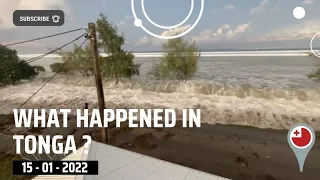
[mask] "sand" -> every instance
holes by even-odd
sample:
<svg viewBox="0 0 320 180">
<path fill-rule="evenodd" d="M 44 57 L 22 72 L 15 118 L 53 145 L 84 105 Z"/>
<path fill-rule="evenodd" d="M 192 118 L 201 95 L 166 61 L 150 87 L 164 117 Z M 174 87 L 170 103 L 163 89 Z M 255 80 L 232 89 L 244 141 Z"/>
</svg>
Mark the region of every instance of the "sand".
<svg viewBox="0 0 320 180">
<path fill-rule="evenodd" d="M 309 154 L 306 160 L 303 173 L 301 173 L 294 155 L 287 142 L 287 130 L 282 130 L 260 129 L 251 127 L 228 125 L 212 125 L 202 124 L 201 128 L 188 129 L 184 128 L 162 129 L 134 129 L 129 132 L 122 132 L 118 134 L 114 140 L 113 145 L 122 147 L 130 150 L 175 163 L 217 175 L 233 179 L 255 180 L 266 179 L 281 179 L 300 180 L 304 179 L 313 180 L 319 179 L 320 175 L 320 133 L 317 132 L 318 139 Z"/>
<path fill-rule="evenodd" d="M 178 123 L 176 127 L 171 129 L 159 128 L 155 129 L 151 128 L 141 128 L 135 129 L 127 128 L 125 124 L 120 128 L 111 127 L 109 130 L 112 145 L 182 165 L 202 171 L 237 180 L 260 180 L 264 179 L 268 180 L 281 179 L 300 180 L 304 179 L 313 180 L 319 179 L 320 175 L 320 132 L 316 132 L 317 138 L 315 143 L 306 160 L 303 173 L 300 172 L 297 161 L 293 152 L 290 148 L 287 142 L 287 134 L 288 130 L 280 130 L 262 129 L 244 126 L 232 125 L 214 125 L 202 124 L 202 128 L 180 128 L 182 123 Z M 74 134 L 77 136 L 84 134 L 91 134 L 95 139 L 99 141 L 98 133 L 100 129 L 78 129 L 74 130 L 71 125 L 69 131 L 63 131 L 63 134 Z M 60 130 L 52 128 L 40 129 L 37 133 L 52 134 L 59 134 Z M 0 143 L 4 140 L 0 139 Z"/>
</svg>

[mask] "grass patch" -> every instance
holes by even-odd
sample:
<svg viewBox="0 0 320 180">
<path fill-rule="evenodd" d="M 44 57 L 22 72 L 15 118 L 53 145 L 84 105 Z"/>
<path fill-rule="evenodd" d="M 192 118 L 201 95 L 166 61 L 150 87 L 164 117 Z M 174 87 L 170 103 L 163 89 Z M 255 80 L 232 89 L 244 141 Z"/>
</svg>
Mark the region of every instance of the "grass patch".
<svg viewBox="0 0 320 180">
<path fill-rule="evenodd" d="M 12 163 L 13 160 L 22 160 L 19 156 L 9 155 L 1 154 L 0 157 L 0 180 L 29 180 L 33 178 L 35 176 L 13 176 Z"/>
</svg>

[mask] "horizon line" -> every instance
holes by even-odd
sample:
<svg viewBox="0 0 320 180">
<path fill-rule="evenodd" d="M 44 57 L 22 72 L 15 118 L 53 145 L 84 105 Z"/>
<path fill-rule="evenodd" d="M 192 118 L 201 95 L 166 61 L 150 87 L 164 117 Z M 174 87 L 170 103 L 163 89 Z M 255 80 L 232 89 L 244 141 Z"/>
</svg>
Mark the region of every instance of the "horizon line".
<svg viewBox="0 0 320 180">
<path fill-rule="evenodd" d="M 272 56 L 276 57 L 283 56 L 309 56 L 313 53 L 312 52 L 311 50 L 259 50 L 261 51 L 254 50 L 256 51 L 253 50 L 249 51 L 201 51 L 197 52 L 199 53 L 201 57 L 251 57 Z M 132 54 L 136 57 L 163 57 L 165 53 L 166 52 L 156 52 L 153 51 L 149 52 L 132 52 Z M 33 54 L 19 54 L 17 55 L 21 58 L 31 58 L 43 55 L 44 54 L 35 53 Z M 62 56 L 58 54 L 50 54 L 42 58 L 48 57 L 46 58 L 59 58 Z M 107 54 L 102 52 L 98 53 L 103 57 L 107 57 L 109 55 Z M 320 50 L 315 50 L 316 52 L 320 52 Z"/>
<path fill-rule="evenodd" d="M 310 48 L 254 48 L 238 49 L 236 48 L 226 49 L 220 48 L 222 49 L 209 49 L 197 51 L 199 52 L 210 53 L 208 52 L 215 53 L 222 53 L 241 52 L 278 52 L 285 51 L 308 52 L 312 52 Z M 165 51 L 159 50 L 135 50 L 137 51 L 126 50 L 127 52 L 136 53 L 165 53 Z M 26 53 L 20 54 L 18 53 L 19 56 L 32 55 L 41 55 L 46 53 Z M 320 51 L 320 47 L 316 47 L 312 49 L 315 51 Z M 99 51 L 99 54 L 106 54 L 106 53 Z M 56 55 L 58 54 L 53 54 Z M 51 55 L 53 55 L 52 53 Z"/>
</svg>

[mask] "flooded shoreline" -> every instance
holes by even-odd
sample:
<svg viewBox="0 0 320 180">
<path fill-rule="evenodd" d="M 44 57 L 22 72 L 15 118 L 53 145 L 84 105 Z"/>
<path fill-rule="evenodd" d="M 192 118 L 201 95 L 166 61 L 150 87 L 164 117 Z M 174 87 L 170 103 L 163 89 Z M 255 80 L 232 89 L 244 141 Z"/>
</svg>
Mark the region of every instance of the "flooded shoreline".
<svg viewBox="0 0 320 180">
<path fill-rule="evenodd" d="M 228 124 L 245 125 L 262 128 L 283 129 L 288 129 L 292 125 L 298 123 L 306 123 L 312 126 L 316 130 L 320 130 L 320 106 L 319 101 L 301 101 L 297 99 L 267 99 L 251 97 L 241 98 L 230 96 L 207 95 L 191 93 L 161 93 L 149 91 L 134 90 L 118 88 L 105 88 L 104 91 L 106 104 L 106 108 L 115 109 L 131 109 L 129 108 L 138 109 L 174 109 L 178 112 L 185 108 L 201 109 L 201 122 L 211 124 Z M 97 96 L 95 87 L 79 86 L 59 84 L 51 84 L 49 83 L 34 97 L 21 108 L 46 109 L 72 109 L 76 113 L 76 109 L 83 108 L 85 102 L 89 102 L 89 109 L 97 108 Z M 0 89 L 0 94 L 5 96 L 1 96 L 0 101 L 2 108 L 0 113 L 5 114 L 12 113 L 12 109 L 17 108 L 38 89 L 40 85 L 21 84 L 13 87 Z"/>
</svg>

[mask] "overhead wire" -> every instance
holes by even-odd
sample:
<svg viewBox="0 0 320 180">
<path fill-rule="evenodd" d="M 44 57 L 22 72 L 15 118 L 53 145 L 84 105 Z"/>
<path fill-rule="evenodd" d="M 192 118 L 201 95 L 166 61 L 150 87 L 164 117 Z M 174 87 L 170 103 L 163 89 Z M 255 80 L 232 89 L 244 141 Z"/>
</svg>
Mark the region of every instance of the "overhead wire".
<svg viewBox="0 0 320 180">
<path fill-rule="evenodd" d="M 28 64 L 44 57 L 57 51 L 67 46 L 76 41 L 82 37 L 86 35 L 87 34 L 82 34 L 82 35 L 71 41 L 57 48 L 46 53 L 33 58 L 31 58 L 27 60 L 25 60 Z"/>
<path fill-rule="evenodd" d="M 40 90 L 54 78 L 58 73 L 57 72 L 53 74 L 39 89 L 34 93 L 25 101 L 17 108 L 19 109 L 24 105 L 37 94 Z M 82 47 L 84 44 L 88 39 L 86 38 L 82 43 L 74 52 L 67 60 L 67 61 L 62 64 L 63 65 L 59 67 L 58 71 L 62 69 L 73 57 Z"/>
<path fill-rule="evenodd" d="M 61 35 L 66 34 L 73 32 L 77 32 L 76 31 L 87 29 L 85 28 L 77 28 L 79 29 L 75 29 L 59 33 L 55 34 L 42 37 L 32 39 L 18 42 L 4 45 L 1 45 L 5 47 L 16 45 L 25 43 L 35 41 L 44 39 L 53 37 Z"/>
<path fill-rule="evenodd" d="M 27 62 L 27 64 L 29 64 L 42 58 L 59 50 L 71 44 L 72 43 L 73 43 L 78 40 L 82 37 L 88 35 L 85 33 L 71 41 L 59 47 L 44 54 L 31 58 L 27 60 L 23 60 Z M 17 65 L 13 67 L 6 69 L 8 68 L 1 69 L 0 71 L 8 71 L 13 70 L 18 67 L 17 66 Z"/>
</svg>

